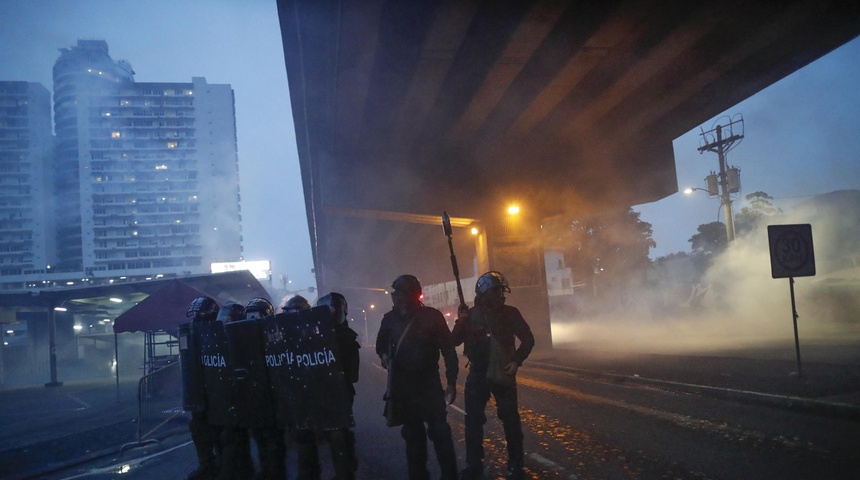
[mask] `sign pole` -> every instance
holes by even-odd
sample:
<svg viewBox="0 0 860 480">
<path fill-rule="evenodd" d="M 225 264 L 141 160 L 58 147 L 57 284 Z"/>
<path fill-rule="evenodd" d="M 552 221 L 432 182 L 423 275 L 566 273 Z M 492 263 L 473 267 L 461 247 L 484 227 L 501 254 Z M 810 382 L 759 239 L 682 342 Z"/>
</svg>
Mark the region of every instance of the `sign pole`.
<svg viewBox="0 0 860 480">
<path fill-rule="evenodd" d="M 767 226 L 770 249 L 772 278 L 789 278 L 793 327 L 794 331 L 797 363 L 797 378 L 803 378 L 797 322 L 798 317 L 794 289 L 795 277 L 815 276 L 815 266 L 811 224 L 797 224 L 793 225 L 771 225 Z"/>
<path fill-rule="evenodd" d="M 796 309 L 794 287 L 794 277 L 789 277 L 791 301 L 792 314 L 794 330 L 797 363 L 798 373 L 798 377 L 802 377 L 801 356 L 800 357 L 799 338 L 798 332 L 797 321 L 798 315 Z"/>
</svg>

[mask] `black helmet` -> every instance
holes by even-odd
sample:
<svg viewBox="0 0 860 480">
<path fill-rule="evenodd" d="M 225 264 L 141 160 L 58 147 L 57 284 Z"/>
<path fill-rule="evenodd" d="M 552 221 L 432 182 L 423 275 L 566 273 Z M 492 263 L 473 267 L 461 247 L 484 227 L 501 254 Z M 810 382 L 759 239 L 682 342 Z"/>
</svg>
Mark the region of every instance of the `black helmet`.
<svg viewBox="0 0 860 480">
<path fill-rule="evenodd" d="M 217 302 L 210 297 L 202 296 L 194 299 L 191 304 L 186 313 L 186 317 L 192 317 L 210 320 L 214 320 L 217 316 L 219 309 Z"/>
<path fill-rule="evenodd" d="M 289 299 L 285 296 L 282 303 L 281 308 L 284 312 L 290 313 L 299 311 L 308 310 L 312 307 L 311 306 L 307 299 L 300 295 L 296 295 L 289 298 Z"/>
<path fill-rule="evenodd" d="M 348 303 L 345 297 L 341 294 L 337 292 L 330 292 L 317 300 L 316 305 L 321 306 L 326 305 L 332 310 L 337 324 L 341 324 L 347 321 L 348 313 Z"/>
<path fill-rule="evenodd" d="M 503 292 L 510 293 L 510 289 L 509 284 L 504 275 L 497 271 L 490 271 L 480 276 L 476 283 L 475 291 L 477 295 L 483 294 L 496 287 L 501 287 Z"/>
<path fill-rule="evenodd" d="M 257 313 L 260 318 L 270 316 L 274 314 L 274 308 L 270 301 L 262 297 L 254 297 L 246 305 L 244 309 L 244 313 L 246 317 L 251 313 Z"/>
<path fill-rule="evenodd" d="M 217 320 L 229 323 L 230 322 L 244 319 L 245 315 L 244 311 L 245 309 L 242 305 L 232 302 L 222 306 L 218 313 Z"/>
<path fill-rule="evenodd" d="M 415 276 L 406 274 L 400 276 L 395 279 L 391 286 L 394 294 L 401 294 L 406 296 L 411 299 L 420 300 L 422 289 L 420 282 Z"/>
</svg>

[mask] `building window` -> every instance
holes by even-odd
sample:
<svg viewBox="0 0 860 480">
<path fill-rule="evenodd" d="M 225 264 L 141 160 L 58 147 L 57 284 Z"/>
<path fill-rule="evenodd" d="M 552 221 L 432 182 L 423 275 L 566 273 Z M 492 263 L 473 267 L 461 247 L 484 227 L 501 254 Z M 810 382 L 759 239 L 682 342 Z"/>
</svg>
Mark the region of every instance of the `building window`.
<svg viewBox="0 0 860 480">
<path fill-rule="evenodd" d="M 111 131 L 111 138 L 112 138 L 116 139 L 121 138 L 121 132 L 117 131 L 113 131 L 112 133 Z"/>
<path fill-rule="evenodd" d="M 177 148 L 178 146 L 178 142 L 174 141 L 170 142 L 167 142 L 167 148 Z"/>
</svg>

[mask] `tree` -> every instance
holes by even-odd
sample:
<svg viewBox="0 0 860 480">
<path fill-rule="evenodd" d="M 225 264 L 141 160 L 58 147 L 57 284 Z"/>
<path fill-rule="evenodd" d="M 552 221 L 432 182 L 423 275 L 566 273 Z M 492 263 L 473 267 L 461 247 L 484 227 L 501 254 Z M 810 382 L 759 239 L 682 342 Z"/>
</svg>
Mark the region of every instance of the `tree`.
<svg viewBox="0 0 860 480">
<path fill-rule="evenodd" d="M 725 224 L 721 222 L 712 222 L 705 224 L 699 225 L 697 231 L 689 240 L 694 254 L 707 255 L 712 255 L 724 251 L 728 244 Z"/>
<path fill-rule="evenodd" d="M 773 218 L 783 213 L 781 209 L 772 204 L 773 197 L 762 191 L 757 191 L 745 196 L 745 198 L 750 204 L 742 208 L 740 212 L 735 216 L 735 230 L 737 235 L 744 235 L 757 230 L 761 228 Z"/>
<path fill-rule="evenodd" d="M 640 219 L 640 214 L 629 208 L 625 210 L 608 212 L 577 218 L 563 217 L 545 225 L 545 244 L 561 247 L 565 253 L 565 262 L 571 268 L 574 278 L 587 283 L 591 297 L 598 300 L 614 296 L 619 299 L 624 296 L 624 292 L 636 279 L 643 278 L 650 264 L 649 251 L 657 245 L 652 238 L 653 233 L 651 224 Z"/>
</svg>

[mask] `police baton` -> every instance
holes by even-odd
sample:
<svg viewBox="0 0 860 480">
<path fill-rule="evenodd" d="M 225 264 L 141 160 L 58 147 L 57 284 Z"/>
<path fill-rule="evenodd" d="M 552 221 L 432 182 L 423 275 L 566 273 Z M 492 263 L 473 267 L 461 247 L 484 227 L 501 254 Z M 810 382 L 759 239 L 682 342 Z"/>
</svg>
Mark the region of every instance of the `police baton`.
<svg viewBox="0 0 860 480">
<path fill-rule="evenodd" d="M 457 290 L 460 302 L 460 308 L 466 307 L 466 303 L 461 285 L 456 257 L 454 252 L 452 240 L 453 231 L 450 218 L 447 212 L 443 212 L 442 219 L 444 234 L 447 236 L 453 272 L 456 280 Z"/>
</svg>

